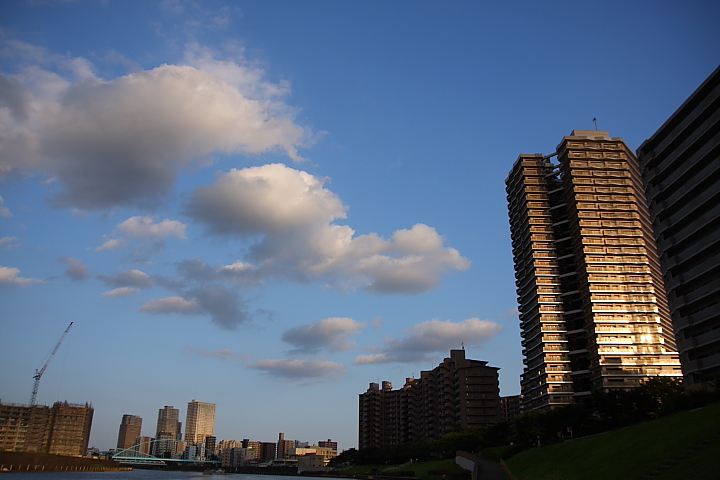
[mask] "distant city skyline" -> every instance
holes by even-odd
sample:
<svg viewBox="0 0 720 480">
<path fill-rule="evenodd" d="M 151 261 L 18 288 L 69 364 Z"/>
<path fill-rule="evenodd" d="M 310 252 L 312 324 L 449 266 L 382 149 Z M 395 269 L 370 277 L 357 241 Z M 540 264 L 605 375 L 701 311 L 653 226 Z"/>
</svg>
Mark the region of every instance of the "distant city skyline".
<svg viewBox="0 0 720 480">
<path fill-rule="evenodd" d="M 187 404 L 185 429 L 183 432 L 183 423 L 177 420 L 181 415 L 181 410 L 171 406 L 165 406 L 158 410 L 156 427 L 153 436 L 143 435 L 142 429 L 143 419 L 137 415 L 123 414 L 119 424 L 117 449 L 123 449 L 133 446 L 135 438 L 142 437 L 144 442 L 151 438 L 158 440 L 164 438 L 174 442 L 189 443 L 203 443 L 206 437 L 213 436 L 214 417 L 216 404 L 193 399 Z M 300 439 L 286 440 L 283 433 L 267 432 L 258 443 L 275 435 L 279 436 L 278 445 L 284 442 L 282 450 L 278 447 L 277 451 L 285 455 L 288 449 L 294 448 L 299 444 L 307 445 L 311 443 Z M 238 432 L 231 438 L 217 438 L 217 444 L 224 442 L 241 442 L 242 432 Z M 337 449 L 337 442 L 328 439 L 318 441 L 317 446 Z"/>
<path fill-rule="evenodd" d="M 71 320 L 73 325 L 39 384 L 38 403 L 91 402 L 94 408 L 90 445 L 105 449 L 116 445 L 123 414 L 143 417 L 147 437 L 163 405 L 181 408 L 194 397 L 217 405 L 213 435 L 219 440 L 240 436 L 277 445 L 277 432 L 302 440 L 332 438 L 340 450 L 358 446 L 357 397 L 371 381 L 398 383 L 437 366 L 452 348 L 499 368 L 501 396 L 519 394 L 523 365 L 504 180 L 519 152 L 552 153 L 558 137 L 572 130 L 598 128 L 623 138 L 632 151 L 648 139 L 718 65 L 720 4 L 705 1 L 576 3 L 389 2 L 117 1 L 34 2 L 6 0 L 0 3 L 0 220 L 0 400 L 24 404 L 31 395 L 34 376 Z M 164 434 L 175 439 L 178 424 Z M 302 405 L 302 416 L 287 406 Z"/>
</svg>

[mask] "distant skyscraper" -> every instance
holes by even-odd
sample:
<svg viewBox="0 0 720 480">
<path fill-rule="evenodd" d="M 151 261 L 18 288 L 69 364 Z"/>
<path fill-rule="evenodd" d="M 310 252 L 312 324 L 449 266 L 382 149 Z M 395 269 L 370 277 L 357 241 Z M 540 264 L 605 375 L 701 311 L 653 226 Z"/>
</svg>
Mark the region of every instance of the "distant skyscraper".
<svg viewBox="0 0 720 480">
<path fill-rule="evenodd" d="M 185 441 L 193 443 L 204 443 L 205 438 L 213 435 L 215 410 L 215 404 L 203 402 L 193 399 L 188 405 L 185 429 Z"/>
<path fill-rule="evenodd" d="M 654 240 L 637 159 L 621 138 L 611 138 L 606 131 L 576 130 L 564 138 L 553 155 L 520 154 L 506 181 L 524 360 L 521 388 L 524 409 L 543 408 L 568 404 L 590 394 L 592 389 L 628 388 L 654 376 L 680 376 L 680 367 Z"/>
<path fill-rule="evenodd" d="M 156 441 L 153 453 L 157 456 L 173 456 L 176 452 L 176 441 L 181 440 L 181 422 L 178 421 L 180 411 L 172 406 L 166 406 L 159 410 L 157 426 L 155 435 Z"/>
<path fill-rule="evenodd" d="M 720 377 L 720 152 L 718 136 L 720 129 L 720 67 L 718 67 L 658 130 L 654 135 L 639 147 L 638 152 L 669 301 L 670 310 L 686 385 L 693 385 Z"/>
<path fill-rule="evenodd" d="M 118 449 L 126 449 L 134 445 L 135 439 L 141 435 L 142 418 L 138 416 L 125 414 L 122 418 L 119 431 L 117 446 Z"/>
</svg>

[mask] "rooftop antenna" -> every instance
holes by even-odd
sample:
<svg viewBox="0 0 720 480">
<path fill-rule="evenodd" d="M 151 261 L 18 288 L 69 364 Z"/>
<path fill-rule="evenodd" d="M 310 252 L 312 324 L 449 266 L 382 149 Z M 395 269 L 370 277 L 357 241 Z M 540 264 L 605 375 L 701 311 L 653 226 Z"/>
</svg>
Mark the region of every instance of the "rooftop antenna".
<svg viewBox="0 0 720 480">
<path fill-rule="evenodd" d="M 594 116 L 593 121 L 595 126 L 595 130 L 598 130 L 597 124 L 597 120 Z"/>
</svg>

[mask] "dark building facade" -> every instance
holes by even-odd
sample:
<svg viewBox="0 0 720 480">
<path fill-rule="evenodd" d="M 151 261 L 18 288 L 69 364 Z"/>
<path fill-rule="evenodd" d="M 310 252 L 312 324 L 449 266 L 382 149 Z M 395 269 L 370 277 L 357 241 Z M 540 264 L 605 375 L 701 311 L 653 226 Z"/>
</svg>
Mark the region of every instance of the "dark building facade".
<svg viewBox="0 0 720 480">
<path fill-rule="evenodd" d="M 86 454 L 88 445 L 93 415 L 93 407 L 89 404 L 71 404 L 67 402 L 55 402 L 52 407 L 45 405 L 0 405 L 0 449 L 15 451 L 46 453 L 70 456 L 81 456 Z"/>
<path fill-rule="evenodd" d="M 547 408 L 573 403 L 597 388 L 601 390 L 633 388 L 653 376 L 679 376 L 681 372 L 659 263 L 637 158 L 620 137 L 609 137 L 608 132 L 593 130 L 575 130 L 562 140 L 553 155 L 521 154 L 510 171 L 506 184 L 522 339 L 524 369 L 521 380 L 522 405 L 524 409 Z"/>
<path fill-rule="evenodd" d="M 450 350 L 450 358 L 445 358 L 442 363 L 432 370 L 421 372 L 420 379 L 408 378 L 401 389 L 393 390 L 391 382 L 383 381 L 381 386 L 372 382 L 367 391 L 359 395 L 359 448 L 393 446 L 419 439 L 435 440 L 452 431 L 459 429 L 493 424 L 500 421 L 500 412 L 498 368 L 487 366 L 488 362 L 466 359 L 464 350 Z"/>
<path fill-rule="evenodd" d="M 521 404 L 521 395 L 514 395 L 512 396 L 508 396 L 500 397 L 500 401 L 501 417 L 502 421 L 511 421 L 515 417 L 522 413 Z"/>
<path fill-rule="evenodd" d="M 720 67 L 718 67 L 652 136 L 641 145 L 637 152 L 642 171 L 674 328 L 683 371 L 685 384 L 689 386 L 717 378 L 720 374 Z"/>
</svg>

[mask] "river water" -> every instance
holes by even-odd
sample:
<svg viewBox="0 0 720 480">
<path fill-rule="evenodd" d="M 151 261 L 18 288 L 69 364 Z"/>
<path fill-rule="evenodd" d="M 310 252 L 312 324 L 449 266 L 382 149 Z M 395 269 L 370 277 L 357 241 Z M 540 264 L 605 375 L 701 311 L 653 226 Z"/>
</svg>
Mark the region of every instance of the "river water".
<svg viewBox="0 0 720 480">
<path fill-rule="evenodd" d="M 212 480 L 289 480 L 291 477 L 272 475 L 232 474 L 205 474 L 201 472 L 134 469 L 130 471 L 86 472 L 10 472 L 0 475 L 1 480 Z M 309 477 L 296 477 L 305 480 L 328 480 L 327 478 Z"/>
</svg>

